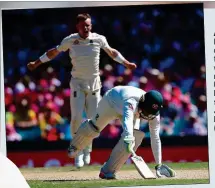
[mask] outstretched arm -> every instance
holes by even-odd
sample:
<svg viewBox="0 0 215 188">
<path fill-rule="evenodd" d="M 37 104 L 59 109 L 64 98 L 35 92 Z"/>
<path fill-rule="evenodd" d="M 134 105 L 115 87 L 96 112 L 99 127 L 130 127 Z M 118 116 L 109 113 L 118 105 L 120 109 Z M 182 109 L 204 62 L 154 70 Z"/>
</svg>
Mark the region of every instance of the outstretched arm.
<svg viewBox="0 0 215 188">
<path fill-rule="evenodd" d="M 126 67 L 133 70 L 134 68 L 135 70 L 137 66 L 136 65 L 136 64 L 130 62 L 124 58 L 120 52 L 113 48 L 109 47 L 108 48 L 104 48 L 104 50 L 111 58 L 119 63 L 124 65 Z"/>
<path fill-rule="evenodd" d="M 162 163 L 162 159 L 161 142 L 159 133 L 160 131 L 160 117 L 158 116 L 152 120 L 149 121 L 149 127 L 151 139 L 151 146 L 153 154 L 154 157 L 157 164 L 161 164 Z"/>
<path fill-rule="evenodd" d="M 119 63 L 124 65 L 126 67 L 133 70 L 133 69 L 137 69 L 135 68 L 137 67 L 135 63 L 132 63 L 125 59 L 120 52 L 113 48 L 109 46 L 109 45 L 105 37 L 103 37 L 105 36 L 101 37 L 101 47 L 111 58 Z"/>
<path fill-rule="evenodd" d="M 176 172 L 172 169 L 166 165 L 164 164 L 162 164 L 162 152 L 161 142 L 159 134 L 160 130 L 160 116 L 158 116 L 152 120 L 149 121 L 149 126 L 151 138 L 151 145 L 154 157 L 157 164 L 155 167 L 156 171 L 156 174 L 159 178 L 163 176 L 170 177 L 174 177 L 176 174 Z"/>
<path fill-rule="evenodd" d="M 67 51 L 69 49 L 70 41 L 70 36 L 69 36 L 65 38 L 64 38 L 61 43 L 61 44 L 56 47 L 49 50 L 43 54 L 40 58 L 35 61 L 28 63 L 27 66 L 31 71 L 35 69 L 42 64 L 52 60 L 53 59 L 57 56 L 58 56 L 59 53 Z"/>
<path fill-rule="evenodd" d="M 42 64 L 52 60 L 53 59 L 60 53 L 56 48 L 54 48 L 47 51 L 47 52 L 43 54 L 40 58 L 35 61 L 31 62 L 27 64 L 28 69 L 32 71 L 33 70 L 35 69 Z"/>
</svg>

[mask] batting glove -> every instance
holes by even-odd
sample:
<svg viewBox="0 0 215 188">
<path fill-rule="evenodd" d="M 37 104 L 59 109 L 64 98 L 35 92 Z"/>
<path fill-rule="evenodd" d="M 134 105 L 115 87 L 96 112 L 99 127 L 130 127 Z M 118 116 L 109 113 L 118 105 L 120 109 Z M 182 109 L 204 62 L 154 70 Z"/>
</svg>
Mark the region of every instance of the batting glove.
<svg viewBox="0 0 215 188">
<path fill-rule="evenodd" d="M 135 138 L 132 136 L 125 136 L 124 141 L 124 143 L 126 147 L 127 152 L 129 153 L 133 153 L 133 149 L 135 145 Z"/>
<path fill-rule="evenodd" d="M 174 177 L 176 176 L 176 172 L 172 169 L 166 165 L 162 164 L 157 164 L 159 165 L 155 166 L 156 174 L 158 178 L 161 178 L 163 176 L 170 177 Z"/>
</svg>

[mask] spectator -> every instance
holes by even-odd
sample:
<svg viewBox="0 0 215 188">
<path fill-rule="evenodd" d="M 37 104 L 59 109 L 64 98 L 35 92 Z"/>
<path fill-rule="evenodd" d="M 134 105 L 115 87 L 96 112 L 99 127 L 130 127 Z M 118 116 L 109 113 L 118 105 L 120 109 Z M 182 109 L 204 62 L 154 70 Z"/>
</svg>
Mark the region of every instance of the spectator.
<svg viewBox="0 0 215 188">
<path fill-rule="evenodd" d="M 14 118 L 16 130 L 21 136 L 22 138 L 22 140 L 35 140 L 40 139 L 40 130 L 38 126 L 38 121 L 36 115 L 36 114 L 30 107 L 30 100 L 28 97 L 24 97 L 19 101 L 17 101 L 16 108 L 16 110 L 14 114 Z"/>
<path fill-rule="evenodd" d="M 64 124 L 64 120 L 63 119 L 56 111 L 57 111 L 56 106 L 53 102 L 48 102 L 44 108 L 39 114 L 38 118 L 39 120 L 39 124 L 41 132 L 41 137 L 49 141 L 54 141 L 65 138 L 64 137 L 64 135 L 59 132 L 58 131 L 57 127 L 58 125 L 62 125 Z"/>
</svg>

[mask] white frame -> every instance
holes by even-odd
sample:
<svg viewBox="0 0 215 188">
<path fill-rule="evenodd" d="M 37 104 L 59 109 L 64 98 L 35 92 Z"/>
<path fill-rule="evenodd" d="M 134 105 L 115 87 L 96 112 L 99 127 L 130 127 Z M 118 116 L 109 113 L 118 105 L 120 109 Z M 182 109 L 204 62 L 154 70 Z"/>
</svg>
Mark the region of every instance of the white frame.
<svg viewBox="0 0 215 188">
<path fill-rule="evenodd" d="M 215 130 L 214 118 L 215 108 L 215 98 L 214 94 L 215 90 L 214 86 L 215 84 L 215 66 L 212 65 L 215 64 L 215 28 L 214 20 L 215 16 L 215 2 L 204 2 L 204 10 L 205 32 L 205 41 L 206 63 L 206 68 L 207 90 L 207 94 L 208 124 L 209 152 L 210 184 L 203 184 L 181 185 L 173 185 L 163 186 L 161 187 L 176 188 L 201 188 L 199 187 L 210 188 L 215 187 L 215 134 L 214 136 Z M 0 8 L 3 9 L 36 8 L 48 8 L 71 7 L 94 6 L 124 5 L 153 4 L 168 4 L 171 2 L 162 2 L 163 1 L 157 2 L 146 2 L 142 1 L 136 2 L 121 1 L 115 2 L 108 1 L 104 2 L 100 1 L 96 1 L 92 2 L 88 1 L 83 2 L 83 1 L 63 1 L 30 2 L 12 2 L 0 1 Z M 6 156 L 6 146 L 5 123 L 5 116 L 4 93 L 3 65 L 2 48 L 2 32 L 1 33 L 1 43 L 0 48 L 1 52 L 0 81 L 0 102 L 1 106 L 0 111 L 0 151 Z M 146 186 L 149 188 L 158 187 L 156 186 Z M 183 3 L 192 3 L 190 1 L 188 2 L 183 1 Z M 172 2 L 171 3 L 182 3 L 182 2 Z M 143 187 L 142 185 L 138 187 Z M 2 28 L 1 26 L 1 32 Z"/>
</svg>

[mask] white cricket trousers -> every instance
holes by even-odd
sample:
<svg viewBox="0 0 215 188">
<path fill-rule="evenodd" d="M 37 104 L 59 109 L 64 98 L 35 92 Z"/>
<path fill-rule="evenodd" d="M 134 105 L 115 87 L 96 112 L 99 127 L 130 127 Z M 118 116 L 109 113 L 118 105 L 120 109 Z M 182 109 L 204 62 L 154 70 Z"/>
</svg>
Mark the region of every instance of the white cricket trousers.
<svg viewBox="0 0 215 188">
<path fill-rule="evenodd" d="M 76 132 L 81 124 L 82 123 L 83 111 L 85 110 L 88 119 L 92 118 L 96 111 L 96 109 L 100 100 L 100 91 L 101 85 L 100 78 L 99 76 L 95 78 L 90 80 L 86 80 L 75 78 L 71 78 L 70 84 L 71 92 L 70 100 L 71 112 L 71 132 L 72 138 Z"/>
</svg>

